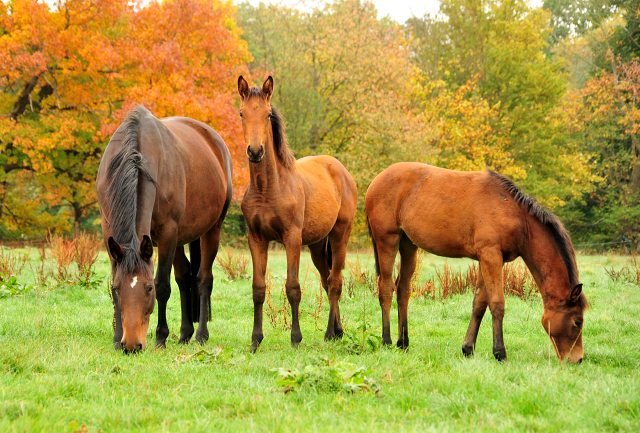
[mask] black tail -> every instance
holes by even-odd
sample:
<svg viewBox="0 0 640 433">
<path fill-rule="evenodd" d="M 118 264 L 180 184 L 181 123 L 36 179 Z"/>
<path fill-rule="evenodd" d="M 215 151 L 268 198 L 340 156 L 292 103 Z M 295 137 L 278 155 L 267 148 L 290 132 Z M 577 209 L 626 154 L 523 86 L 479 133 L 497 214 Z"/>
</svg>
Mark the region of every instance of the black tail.
<svg viewBox="0 0 640 433">
<path fill-rule="evenodd" d="M 332 256 L 331 245 L 327 236 L 326 242 L 324 248 L 326 264 L 327 264 L 329 270 L 331 270 L 332 266 Z"/>
<path fill-rule="evenodd" d="M 198 274 L 201 260 L 201 256 L 200 239 L 197 239 L 189 244 L 190 259 L 191 287 L 191 319 L 193 323 L 199 322 L 200 310 L 200 302 Z M 209 306 L 209 316 L 210 314 L 210 304 Z"/>
<path fill-rule="evenodd" d="M 365 215 L 366 219 L 366 222 L 369 234 L 372 242 L 374 254 L 375 264 L 376 275 L 380 277 L 380 270 L 378 254 L 376 243 L 373 237 L 368 215 Z"/>
</svg>

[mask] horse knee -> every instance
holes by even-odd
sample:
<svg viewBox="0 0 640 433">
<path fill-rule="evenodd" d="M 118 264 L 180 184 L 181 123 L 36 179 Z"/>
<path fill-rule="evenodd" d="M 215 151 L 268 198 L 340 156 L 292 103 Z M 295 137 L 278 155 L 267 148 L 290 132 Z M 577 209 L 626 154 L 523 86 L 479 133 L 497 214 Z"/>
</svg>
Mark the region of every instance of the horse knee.
<svg viewBox="0 0 640 433">
<path fill-rule="evenodd" d="M 290 303 L 296 302 L 299 303 L 301 299 L 301 295 L 300 284 L 297 282 L 289 283 L 288 281 L 285 285 L 285 286 L 287 297 Z"/>
<path fill-rule="evenodd" d="M 266 285 L 254 285 L 253 288 L 253 302 L 258 304 L 262 304 L 265 302 L 266 294 Z"/>
<path fill-rule="evenodd" d="M 170 284 L 157 283 L 155 288 L 156 292 L 156 298 L 158 302 L 165 302 L 165 303 L 169 300 L 171 292 Z"/>
</svg>

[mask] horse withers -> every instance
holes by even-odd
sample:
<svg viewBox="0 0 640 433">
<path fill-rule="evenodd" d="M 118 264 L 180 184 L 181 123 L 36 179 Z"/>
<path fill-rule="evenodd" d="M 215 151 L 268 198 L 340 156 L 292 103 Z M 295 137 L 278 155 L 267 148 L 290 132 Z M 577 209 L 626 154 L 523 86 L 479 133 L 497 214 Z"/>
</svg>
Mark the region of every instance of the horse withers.
<svg viewBox="0 0 640 433">
<path fill-rule="evenodd" d="M 266 289 L 265 277 L 269 242 L 276 241 L 284 245 L 287 258 L 286 294 L 291 307 L 292 318 L 291 341 L 294 347 L 302 340 L 298 317 L 301 292 L 298 276 L 301 246 L 308 245 L 313 263 L 319 271 L 321 282 L 329 297 L 330 309 L 325 339 L 341 338 L 343 332 L 338 304 L 342 290 L 342 272 L 346 257 L 347 245 L 355 217 L 357 201 L 357 189 L 352 177 L 338 160 L 329 156 L 306 157 L 296 161 L 288 147 L 283 118 L 271 102 L 273 79 L 269 76 L 261 88 L 250 87 L 243 77 L 238 78 L 238 89 L 241 99 L 240 112 L 249 161 L 250 181 L 242 201 L 242 211 L 249 230 L 248 239 L 253 265 L 254 325 L 252 335 L 252 350 L 255 351 L 263 339 L 263 307 Z"/>
<path fill-rule="evenodd" d="M 399 347 L 408 348 L 408 307 L 411 277 L 415 270 L 418 247 L 439 256 L 471 258 L 480 262 L 479 286 L 475 293 L 471 319 L 462 349 L 467 357 L 473 353 L 481 321 L 488 305 L 493 318 L 493 353 L 498 360 L 507 360 L 503 336 L 503 320 L 505 303 L 502 268 L 504 263 L 522 257 L 533 276 L 542 296 L 544 311 L 541 324 L 549 335 L 559 359 L 581 362 L 583 355 L 582 333 L 584 313 L 589 306 L 579 283 L 574 251 L 570 237 L 558 219 L 520 191 L 509 178 L 490 170 L 483 172 L 465 172 L 448 170 L 419 163 L 400 163 L 391 166 L 378 175 L 371 183 L 366 194 L 365 207 L 370 233 L 373 241 L 377 272 L 379 276 L 379 298 L 382 310 L 383 344 L 391 344 L 389 319 L 393 288 L 392 274 L 396 255 L 400 251 L 401 265 L 396 283 L 398 311 Z"/>
<path fill-rule="evenodd" d="M 222 139 L 211 127 L 190 118 L 172 117 L 159 120 L 141 105 L 131 111 L 112 137 L 101 160 L 96 182 L 102 222 L 103 235 L 111 262 L 113 285 L 112 290 L 115 312 L 114 346 L 127 352 L 144 349 L 150 316 L 158 299 L 158 325 L 156 331 L 156 346 L 164 347 L 169 333 L 166 317 L 166 307 L 170 294 L 170 274 L 172 265 L 180 291 L 182 318 L 179 343 L 189 343 L 194 331 L 193 322 L 199 322 L 196 339 L 200 344 L 208 338 L 207 320 L 210 314 L 210 297 L 212 286 L 212 265 L 218 250 L 221 226 L 232 198 L 232 168 L 230 152 Z M 153 276 L 153 243 L 158 247 L 158 264 L 155 280 Z M 183 246 L 189 242 L 191 263 L 187 258 Z"/>
</svg>

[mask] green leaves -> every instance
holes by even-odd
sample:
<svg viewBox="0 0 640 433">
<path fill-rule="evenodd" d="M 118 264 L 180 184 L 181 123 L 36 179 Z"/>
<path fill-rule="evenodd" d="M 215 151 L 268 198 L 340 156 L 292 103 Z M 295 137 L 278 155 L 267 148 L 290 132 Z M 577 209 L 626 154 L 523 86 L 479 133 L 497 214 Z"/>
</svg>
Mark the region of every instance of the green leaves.
<svg viewBox="0 0 640 433">
<path fill-rule="evenodd" d="M 0 298 L 10 297 L 11 296 L 22 295 L 30 291 L 34 290 L 34 287 L 32 285 L 20 284 L 16 276 L 6 276 L 0 273 Z"/>
<path fill-rule="evenodd" d="M 371 392 L 379 395 L 380 387 L 376 381 L 371 378 L 372 371 L 363 366 L 358 367 L 354 364 L 338 361 L 322 355 L 309 359 L 306 365 L 300 364 L 292 369 L 283 367 L 270 369 L 270 371 L 276 373 L 278 377 L 277 383 L 279 387 L 276 391 L 286 393 L 291 391 L 304 389 L 319 392 L 335 393 L 340 392 L 350 393 Z"/>
</svg>

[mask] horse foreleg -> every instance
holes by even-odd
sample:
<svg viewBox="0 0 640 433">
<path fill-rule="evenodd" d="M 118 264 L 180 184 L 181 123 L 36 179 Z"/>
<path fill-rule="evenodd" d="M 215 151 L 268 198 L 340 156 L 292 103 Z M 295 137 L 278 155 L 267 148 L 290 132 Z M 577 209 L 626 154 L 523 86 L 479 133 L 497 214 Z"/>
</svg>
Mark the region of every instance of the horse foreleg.
<svg viewBox="0 0 640 433">
<path fill-rule="evenodd" d="M 294 348 L 301 342 L 302 338 L 299 322 L 299 306 L 301 299 L 301 291 L 299 281 L 299 266 L 302 241 L 300 230 L 290 229 L 283 241 L 286 250 L 287 262 L 287 278 L 285 286 L 287 297 L 291 307 L 292 322 L 291 323 L 291 343 Z"/>
<path fill-rule="evenodd" d="M 251 352 L 255 352 L 263 339 L 263 306 L 266 294 L 266 287 L 265 278 L 268 255 L 268 248 L 269 242 L 258 234 L 250 232 L 248 238 L 249 247 L 252 259 L 253 273 L 253 281 L 252 285 L 254 308 L 254 324 L 252 334 Z"/>
<path fill-rule="evenodd" d="M 488 299 L 487 292 L 482 274 L 482 267 L 480 267 L 480 271 L 478 277 L 478 286 L 474 294 L 473 307 L 470 323 L 462 347 L 462 351 L 465 356 L 470 356 L 473 354 L 480 326 L 488 304 Z"/>
<path fill-rule="evenodd" d="M 397 292 L 398 314 L 398 336 L 397 347 L 404 349 L 408 348 L 409 344 L 408 329 L 408 306 L 411 293 L 411 280 L 416 268 L 417 256 L 417 246 L 412 243 L 406 235 L 401 237 L 399 250 L 401 258 L 401 264 L 400 273 L 398 277 Z"/>
<path fill-rule="evenodd" d="M 379 300 L 382 312 L 382 339 L 384 345 L 392 345 L 390 333 L 390 311 L 393 294 L 393 279 L 392 281 L 394 262 L 398 251 L 400 236 L 397 234 L 383 236 L 380 240 L 376 239 L 376 246 L 378 257 L 380 273 L 378 283 Z"/>
<path fill-rule="evenodd" d="M 158 306 L 158 323 L 156 331 L 156 347 L 165 347 L 166 341 L 169 334 L 169 330 L 166 318 L 166 308 L 171 292 L 170 278 L 172 265 L 174 260 L 176 245 L 176 231 L 175 227 L 172 229 L 166 227 L 158 241 L 158 265 L 155 278 L 156 297 Z"/>
<path fill-rule="evenodd" d="M 181 323 L 179 343 L 184 344 L 189 343 L 194 331 L 194 329 L 191 318 L 191 279 L 190 264 L 184 252 L 184 245 L 176 248 L 173 266 L 175 279 L 178 285 L 180 291 L 181 311 Z"/>
<path fill-rule="evenodd" d="M 507 357 L 503 337 L 503 322 L 505 306 L 505 301 L 503 285 L 503 275 L 502 271 L 503 261 L 501 251 L 497 250 L 479 254 L 482 275 L 484 280 L 488 296 L 489 306 L 492 315 L 493 333 L 493 355 L 500 361 L 506 361 Z"/>
<path fill-rule="evenodd" d="M 198 286 L 198 295 L 200 298 L 199 305 L 200 309 L 199 314 L 199 325 L 196 334 L 196 341 L 202 345 L 209 337 L 207 322 L 210 318 L 210 303 L 213 281 L 212 267 L 219 248 L 221 223 L 216 225 L 201 237 L 201 259 L 200 268 L 197 276 Z"/>
</svg>

